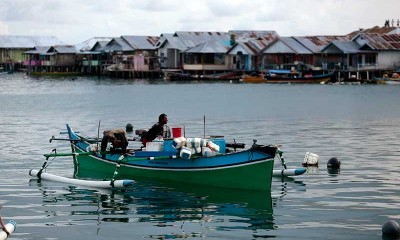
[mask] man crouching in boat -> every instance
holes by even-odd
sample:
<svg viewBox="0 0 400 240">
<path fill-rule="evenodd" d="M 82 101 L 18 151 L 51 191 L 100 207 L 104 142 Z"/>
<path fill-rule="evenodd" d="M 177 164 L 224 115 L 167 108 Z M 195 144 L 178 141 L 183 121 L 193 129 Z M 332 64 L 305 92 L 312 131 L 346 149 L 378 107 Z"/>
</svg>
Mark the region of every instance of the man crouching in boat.
<svg viewBox="0 0 400 240">
<path fill-rule="evenodd" d="M 166 124 L 168 123 L 168 119 L 167 115 L 163 113 L 164 114 L 159 115 L 158 122 L 151 127 L 144 136 L 142 140 L 143 145 L 146 146 L 146 143 L 149 142 L 153 141 L 154 139 L 158 137 L 169 138 L 171 137 L 171 133 L 168 126 Z"/>
<path fill-rule="evenodd" d="M 115 129 L 111 130 L 107 130 L 103 132 L 103 137 L 101 143 L 101 147 L 102 157 L 105 158 L 105 156 L 104 152 L 106 151 L 108 142 L 109 143 L 113 144 L 112 145 L 111 151 L 117 153 L 125 154 L 127 151 L 128 142 L 125 130 L 121 129 Z M 122 149 L 119 151 L 115 150 L 117 149 Z"/>
</svg>

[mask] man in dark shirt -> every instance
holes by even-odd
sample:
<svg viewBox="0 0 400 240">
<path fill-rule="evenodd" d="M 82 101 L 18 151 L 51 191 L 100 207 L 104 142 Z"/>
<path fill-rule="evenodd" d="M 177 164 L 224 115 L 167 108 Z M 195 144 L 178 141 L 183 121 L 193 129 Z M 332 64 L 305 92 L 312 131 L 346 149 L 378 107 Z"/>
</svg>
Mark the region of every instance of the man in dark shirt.
<svg viewBox="0 0 400 240">
<path fill-rule="evenodd" d="M 167 115 L 163 113 L 159 117 L 159 121 L 151 127 L 144 137 L 143 140 L 143 145 L 146 146 L 146 143 L 149 142 L 153 141 L 156 137 L 161 136 L 163 136 L 163 129 L 164 125 L 168 123 L 168 119 Z"/>
</svg>

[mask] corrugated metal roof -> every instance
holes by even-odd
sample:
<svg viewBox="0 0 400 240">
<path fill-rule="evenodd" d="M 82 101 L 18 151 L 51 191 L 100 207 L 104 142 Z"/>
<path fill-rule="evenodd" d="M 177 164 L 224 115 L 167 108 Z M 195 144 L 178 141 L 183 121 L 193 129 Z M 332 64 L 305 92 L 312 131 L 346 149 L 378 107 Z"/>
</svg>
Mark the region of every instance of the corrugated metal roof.
<svg viewBox="0 0 400 240">
<path fill-rule="evenodd" d="M 23 53 L 27 54 L 44 54 L 48 52 L 48 50 L 52 47 L 48 46 L 37 46 L 33 49 L 35 50 L 30 50 Z"/>
<path fill-rule="evenodd" d="M 129 36 L 125 35 L 120 37 L 123 39 L 130 45 L 135 49 L 146 50 L 153 50 L 157 48 L 155 46 L 159 39 L 159 37 L 155 36 Z"/>
<path fill-rule="evenodd" d="M 227 54 L 231 54 L 235 55 L 239 53 L 237 52 L 242 52 L 243 54 L 255 56 L 258 52 L 255 48 L 250 45 L 249 42 L 236 42 L 236 44 L 227 51 Z"/>
<path fill-rule="evenodd" d="M 386 34 L 370 33 L 366 34 L 362 33 L 362 34 L 358 35 L 354 40 L 362 44 L 366 44 L 372 48 L 374 50 L 400 50 L 400 35 L 398 34 Z"/>
<path fill-rule="evenodd" d="M 294 38 L 292 37 L 281 37 L 273 43 L 263 51 L 264 53 L 275 54 L 282 53 L 303 54 L 312 54 L 312 52 Z"/>
<path fill-rule="evenodd" d="M 107 45 L 100 49 L 98 50 L 107 51 L 118 51 L 123 52 L 130 51 L 134 51 L 134 48 L 127 43 L 124 39 L 117 37 L 119 38 L 113 38 Z"/>
<path fill-rule="evenodd" d="M 325 47 L 328 44 L 333 41 L 348 41 L 352 38 L 351 37 L 346 35 L 344 36 L 302 36 L 292 37 L 295 39 L 314 53 L 319 53 L 321 49 Z"/>
<path fill-rule="evenodd" d="M 55 52 L 63 54 L 76 54 L 81 53 L 74 47 L 76 46 L 68 45 L 57 45 L 52 47 L 51 47 L 48 52 L 48 53 Z"/>
<path fill-rule="evenodd" d="M 255 56 L 253 55 L 257 55 L 260 51 L 261 49 L 254 45 L 249 41 L 245 42 L 238 42 L 238 44 L 242 45 L 243 48 L 246 49 L 246 50 L 249 54 Z"/>
<path fill-rule="evenodd" d="M 98 51 L 99 49 L 103 49 L 110 41 L 97 41 L 96 44 L 88 51 Z"/>
<path fill-rule="evenodd" d="M 259 40 L 253 39 L 249 40 L 249 43 L 253 46 L 259 51 L 260 51 L 266 48 L 267 47 L 277 39 L 278 38 L 272 38 L 270 39 L 265 39 Z"/>
<path fill-rule="evenodd" d="M 57 45 L 55 46 L 37 46 L 33 49 L 35 50 L 30 50 L 23 53 L 28 54 L 32 54 L 49 55 L 53 55 L 58 53 L 63 54 L 77 54 L 81 53 L 76 49 L 76 47 L 72 45 Z"/>
<path fill-rule="evenodd" d="M 60 45 L 65 44 L 56 37 L 54 36 L 22 36 L 4 35 L 0 35 L 0 48 L 7 48 L 11 49 L 24 48 L 26 49 L 33 48 L 36 46 L 45 46 Z"/>
<path fill-rule="evenodd" d="M 183 51 L 187 49 L 187 48 L 179 37 L 174 34 L 164 33 L 165 34 L 161 34 L 161 35 L 158 42 L 157 41 L 156 47 L 158 48 L 162 47 L 167 41 L 170 45 L 170 48 L 173 49 L 177 49 Z"/>
<path fill-rule="evenodd" d="M 334 46 L 343 53 L 346 54 L 353 54 L 362 52 L 366 52 L 361 50 L 360 49 L 360 45 L 353 41 L 333 41 L 324 48 L 320 51 L 324 51 L 330 48 L 330 47 Z"/>
<path fill-rule="evenodd" d="M 256 54 L 243 43 L 245 42 L 237 42 L 233 47 L 228 50 L 226 54 L 237 55 L 240 51 L 243 54 L 249 55 L 253 55 Z"/>
<path fill-rule="evenodd" d="M 229 47 L 222 43 L 218 41 L 207 41 L 209 42 L 205 42 L 198 45 L 185 51 L 187 53 L 226 53 Z"/>
<path fill-rule="evenodd" d="M 377 26 L 367 29 L 361 29 L 357 31 L 352 32 L 348 34 L 349 36 L 353 37 L 361 33 L 369 34 L 370 33 L 384 34 L 388 34 L 397 29 L 395 28 L 397 27 L 382 27 Z"/>
<path fill-rule="evenodd" d="M 236 44 L 226 53 L 236 54 L 238 47 L 241 49 L 243 49 L 248 55 L 252 55 L 253 56 L 258 54 L 264 49 L 271 44 L 274 40 L 275 39 L 267 40 L 247 39 L 247 41 L 245 40 L 241 41 L 237 41 Z"/>
<path fill-rule="evenodd" d="M 112 37 L 93 37 L 81 43 L 75 45 L 78 50 L 82 52 L 86 51 L 90 51 L 94 46 L 97 42 L 102 41 L 100 42 L 104 42 L 106 41 L 107 43 L 113 39 Z"/>
<path fill-rule="evenodd" d="M 182 42 L 187 48 L 191 48 L 196 46 L 202 43 L 210 41 L 216 41 L 221 42 L 227 45 L 229 45 L 230 39 L 229 34 L 225 32 L 192 32 L 178 31 L 173 35 L 180 38 Z"/>
<path fill-rule="evenodd" d="M 261 31 L 251 30 L 253 31 L 245 30 L 230 30 L 228 33 L 230 37 L 233 34 L 236 40 L 239 41 L 243 40 L 246 41 L 250 39 L 254 39 L 261 40 L 271 41 L 279 37 L 279 36 L 276 31 Z"/>
<path fill-rule="evenodd" d="M 307 48 L 292 37 L 282 37 L 278 39 L 281 40 L 289 47 L 298 54 L 312 54 L 312 52 Z"/>
</svg>

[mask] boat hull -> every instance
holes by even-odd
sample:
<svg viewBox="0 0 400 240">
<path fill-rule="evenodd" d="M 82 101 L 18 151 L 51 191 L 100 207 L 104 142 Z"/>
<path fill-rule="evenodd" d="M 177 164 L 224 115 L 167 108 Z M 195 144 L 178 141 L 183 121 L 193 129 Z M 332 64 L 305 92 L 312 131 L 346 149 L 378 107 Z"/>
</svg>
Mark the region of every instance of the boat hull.
<svg viewBox="0 0 400 240">
<path fill-rule="evenodd" d="M 83 74 L 80 72 L 30 72 L 31 75 L 36 76 L 56 76 L 61 77 L 76 76 L 80 76 Z"/>
<path fill-rule="evenodd" d="M 319 75 L 307 77 L 288 77 L 276 75 L 277 76 L 244 76 L 243 78 L 243 82 L 246 83 L 290 83 L 313 84 L 326 83 L 331 81 L 333 74 L 325 74 L 323 75 Z"/>
<path fill-rule="evenodd" d="M 269 83 L 313 83 L 311 84 L 320 83 L 326 83 L 330 81 L 331 81 L 333 74 L 326 74 L 322 75 L 319 75 L 307 77 L 293 77 L 273 76 L 266 76 L 265 82 Z"/>
<path fill-rule="evenodd" d="M 271 190 L 272 174 L 274 163 L 274 158 L 270 158 L 254 161 L 250 161 L 231 165 L 227 164 L 222 166 L 196 167 L 196 163 L 191 167 L 159 167 L 161 166 L 175 165 L 170 163 L 183 160 L 179 158 L 174 159 L 168 158 L 163 159 L 137 161 L 141 164 L 122 164 L 118 172 L 118 178 L 130 178 L 135 180 L 140 178 L 166 181 L 181 182 L 220 187 L 239 189 Z M 94 155 L 77 155 L 75 163 L 75 172 L 77 177 L 106 176 L 112 177 L 118 163 L 117 161 L 107 159 L 103 159 Z M 83 151 L 74 145 L 74 151 L 78 153 Z M 193 159 L 192 161 L 202 161 L 198 159 Z M 143 165 L 143 161 L 148 163 Z M 155 165 L 153 168 L 151 165 Z"/>
</svg>

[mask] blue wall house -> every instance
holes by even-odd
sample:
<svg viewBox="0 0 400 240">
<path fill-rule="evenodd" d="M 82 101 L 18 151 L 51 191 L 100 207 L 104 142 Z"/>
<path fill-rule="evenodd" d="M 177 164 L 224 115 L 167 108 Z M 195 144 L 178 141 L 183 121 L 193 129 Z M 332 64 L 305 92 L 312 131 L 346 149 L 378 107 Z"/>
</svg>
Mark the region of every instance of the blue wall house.
<svg viewBox="0 0 400 240">
<path fill-rule="evenodd" d="M 277 39 L 280 36 L 274 31 L 236 31 L 231 30 L 229 33 L 231 37 L 231 44 L 232 46 L 227 53 L 227 54 L 231 56 L 232 61 L 231 62 L 230 69 L 234 70 L 251 71 L 256 71 L 264 69 L 264 63 L 262 51 L 264 49 Z"/>
<path fill-rule="evenodd" d="M 159 40 L 156 45 L 158 52 L 158 56 L 160 60 L 160 65 L 161 69 L 183 69 L 183 62 L 181 54 L 184 51 L 188 48 L 179 37 L 177 34 L 164 33 L 160 35 Z"/>
</svg>

